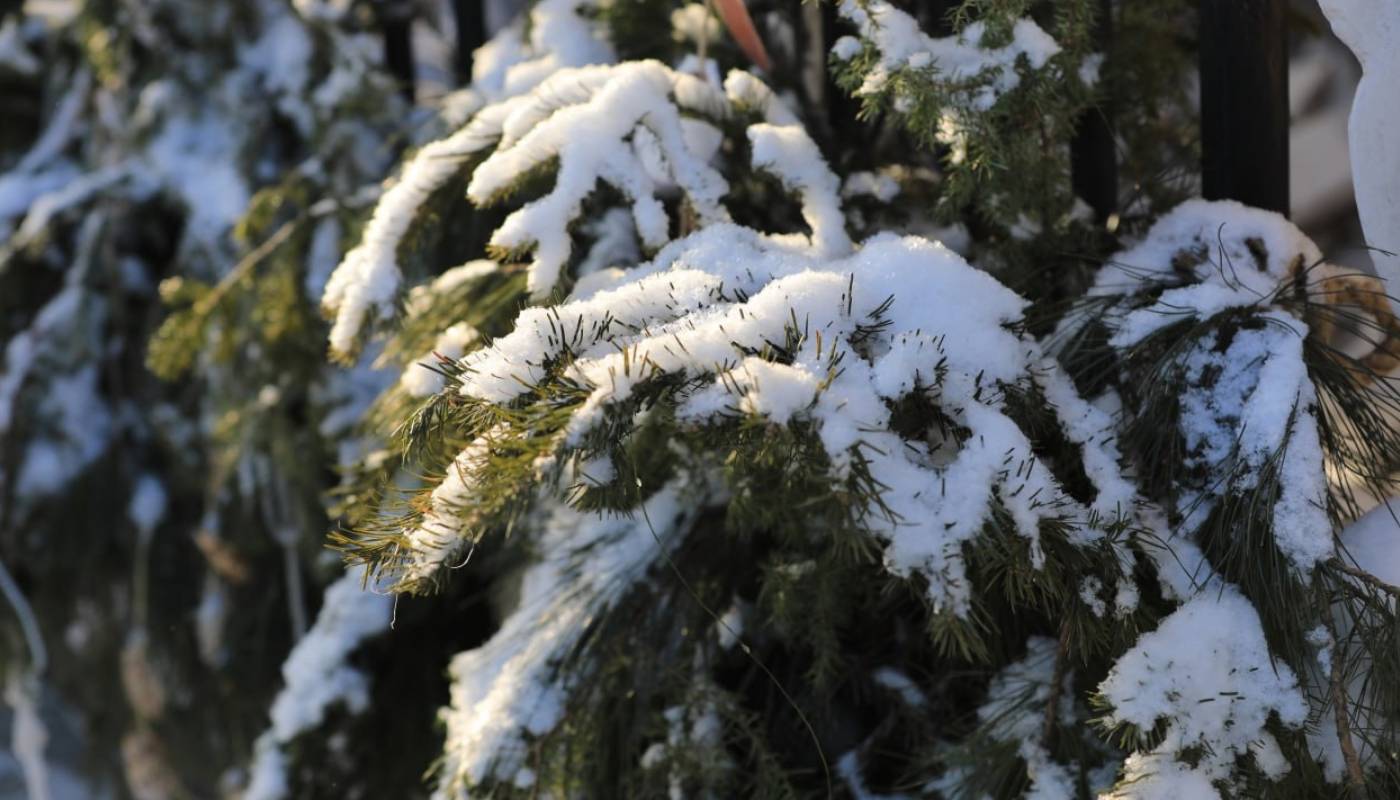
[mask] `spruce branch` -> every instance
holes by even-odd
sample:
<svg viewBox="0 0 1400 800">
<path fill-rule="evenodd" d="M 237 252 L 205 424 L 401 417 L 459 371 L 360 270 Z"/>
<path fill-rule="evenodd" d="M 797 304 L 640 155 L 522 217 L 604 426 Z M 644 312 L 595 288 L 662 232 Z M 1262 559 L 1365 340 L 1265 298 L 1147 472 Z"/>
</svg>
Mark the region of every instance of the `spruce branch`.
<svg viewBox="0 0 1400 800">
<path fill-rule="evenodd" d="M 235 264 L 219 283 L 207 291 L 197 292 L 192 307 L 170 315 L 154 335 L 148 349 L 146 362 L 148 369 L 165 380 L 174 380 L 189 369 L 205 341 L 209 318 L 221 305 L 231 291 L 249 277 L 257 267 L 291 239 L 307 216 L 303 213 L 288 221 Z M 170 278 L 161 284 L 161 295 L 172 302 L 190 294 L 190 288 L 182 278 Z"/>
</svg>

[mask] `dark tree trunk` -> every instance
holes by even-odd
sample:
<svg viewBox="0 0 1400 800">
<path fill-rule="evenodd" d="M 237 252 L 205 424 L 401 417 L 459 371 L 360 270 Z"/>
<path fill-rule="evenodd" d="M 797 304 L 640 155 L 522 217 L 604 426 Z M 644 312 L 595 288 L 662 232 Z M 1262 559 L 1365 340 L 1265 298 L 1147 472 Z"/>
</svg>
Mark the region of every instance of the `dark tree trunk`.
<svg viewBox="0 0 1400 800">
<path fill-rule="evenodd" d="M 1100 94 L 1100 102 L 1080 119 L 1071 146 L 1072 184 L 1074 192 L 1094 210 L 1097 219 L 1102 222 L 1117 210 L 1118 192 L 1118 172 L 1115 141 L 1112 123 L 1112 98 L 1105 94 Z M 1101 0 L 1094 36 L 1101 52 L 1109 52 L 1113 33 L 1112 0 Z"/>
<path fill-rule="evenodd" d="M 1230 199 L 1287 214 L 1289 210 L 1289 127 L 1285 10 L 1283 0 L 1202 0 L 1200 62 L 1203 195 L 1208 199 Z"/>
<path fill-rule="evenodd" d="M 413 13 L 412 4 L 404 0 L 375 0 L 373 8 L 384 37 L 384 51 L 387 70 L 396 80 L 403 95 L 412 104 L 415 94 L 415 66 L 411 35 L 411 26 Z"/>
<path fill-rule="evenodd" d="M 473 51 L 483 43 L 485 38 L 485 0 L 452 0 L 452 6 L 455 17 L 456 31 L 456 49 L 454 65 L 458 82 L 463 85 L 470 82 L 473 63 Z"/>
</svg>

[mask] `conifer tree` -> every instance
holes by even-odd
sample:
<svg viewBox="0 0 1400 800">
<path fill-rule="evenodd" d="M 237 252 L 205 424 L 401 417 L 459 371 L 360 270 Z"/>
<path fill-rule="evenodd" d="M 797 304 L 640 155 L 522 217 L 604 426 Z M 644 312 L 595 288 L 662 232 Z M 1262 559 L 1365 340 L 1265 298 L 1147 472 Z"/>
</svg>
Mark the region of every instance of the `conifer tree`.
<svg viewBox="0 0 1400 800">
<path fill-rule="evenodd" d="M 4 587 L 21 623 L 5 627 L 14 721 L 34 720 L 37 686 L 97 719 L 84 665 L 119 663 L 124 790 L 138 797 L 619 797 L 1249 798 L 1382 797 L 1398 792 L 1400 528 L 1389 506 L 1400 449 L 1397 320 L 1381 280 L 1342 268 L 1281 214 L 1199 198 L 1196 5 L 1186 0 L 714 1 L 534 0 L 471 55 L 471 81 L 405 126 L 403 88 L 363 35 L 384 17 L 352 3 L 233 4 L 207 28 L 162 3 L 88 4 L 74 21 L 13 28 L 69 66 L 57 103 L 19 59 L 17 93 L 36 98 L 32 137 L 8 149 L 0 211 L 13 208 L 0 282 L 17 282 L 0 395 L 4 441 Z M 127 534 L 90 563 L 94 525 L 71 519 L 74 497 Z M 76 619 L 96 642 L 36 661 Z M 1108 199 L 1081 191 L 1094 158 L 1119 178 Z M 43 751 L 19 735 L 28 779 L 43 780 Z M 106 409 L 106 396 L 150 398 L 150 407 Z M 130 396 L 110 384 L 141 372 L 154 371 Z M 158 276 L 165 318 L 155 327 L 149 296 Z M 1094 150 L 1093 126 L 1111 135 L 1112 153 Z"/>
</svg>

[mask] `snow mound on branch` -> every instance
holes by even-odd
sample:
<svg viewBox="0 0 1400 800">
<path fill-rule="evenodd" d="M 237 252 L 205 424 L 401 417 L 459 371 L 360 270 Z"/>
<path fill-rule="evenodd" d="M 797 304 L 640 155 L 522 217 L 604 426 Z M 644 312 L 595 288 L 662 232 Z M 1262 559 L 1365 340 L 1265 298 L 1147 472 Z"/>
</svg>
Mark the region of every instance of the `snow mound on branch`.
<svg viewBox="0 0 1400 800">
<path fill-rule="evenodd" d="M 1156 331 L 1182 319 L 1205 319 L 1231 309 L 1271 305 L 1279 289 L 1302 271 L 1323 261 L 1318 247 L 1283 216 L 1230 201 L 1186 201 L 1157 221 L 1142 242 L 1113 256 L 1098 274 L 1090 296 L 1129 295 L 1165 284 L 1169 286 L 1152 304 L 1114 315 L 1108 321 L 1113 331 L 1112 345 L 1122 348 L 1141 342 Z"/>
<path fill-rule="evenodd" d="M 352 354 L 356 340 L 372 313 L 380 321 L 392 317 L 401 278 L 396 252 L 416 214 L 432 193 L 459 174 L 468 159 L 492 146 L 500 138 L 505 118 L 520 107 L 540 107 L 528 98 L 553 96 L 550 90 L 577 79 L 573 68 L 613 62 L 616 56 L 593 22 L 583 15 L 594 8 L 593 0 L 541 0 L 530 11 L 530 36 L 526 38 L 523 18 L 508 26 L 474 54 L 473 81 L 467 98 L 458 98 L 455 104 L 476 111 L 468 123 L 446 138 L 427 144 L 410 160 L 377 205 L 359 245 L 346 254 L 327 284 L 321 306 L 334 317 L 330 348 L 337 354 Z"/>
<path fill-rule="evenodd" d="M 730 186 L 710 163 L 723 140 L 719 131 L 703 119 L 723 120 L 739 109 L 757 113 L 762 119 L 748 129 L 755 167 L 775 175 L 799 200 L 812 236 L 795 236 L 794 241 L 813 242 L 821 253 L 837 256 L 849 250 L 839 196 L 840 184 L 795 116 L 761 82 L 746 73 L 732 72 L 721 90 L 690 74 L 671 70 L 655 60 L 560 70 L 529 92 L 486 106 L 455 134 L 425 146 L 380 201 L 361 241 L 330 277 L 322 303 L 335 317 L 330 346 L 335 353 L 351 353 L 370 313 L 383 320 L 392 316 L 401 281 L 396 251 L 424 202 L 474 158 L 492 151 L 473 169 L 466 194 L 477 205 L 500 204 L 530 176 L 548 168 L 554 175 L 551 191 L 513 211 L 493 233 L 489 245 L 508 254 L 530 253 L 527 287 L 536 299 L 546 297 L 557 286 L 574 252 L 574 226 L 582 214 L 584 202 L 603 182 L 622 192 L 629 204 L 636 237 L 650 251 L 668 243 L 673 225 L 662 199 L 680 193 L 701 227 L 730 219 L 721 202 Z"/>
<path fill-rule="evenodd" d="M 439 713 L 448 730 L 436 799 L 467 798 L 470 786 L 494 779 L 509 782 L 526 769 L 527 737 L 547 734 L 562 720 L 572 681 L 585 674 L 561 663 L 574 653 L 595 620 L 646 578 L 649 569 L 689 526 L 704 500 L 684 493 L 678 480 L 655 494 L 629 517 L 603 517 L 558 506 L 541 527 L 535 544 L 541 557 L 522 572 L 519 604 L 485 645 L 456 655 L 450 665 L 451 705 Z"/>
<path fill-rule="evenodd" d="M 998 741 L 1019 744 L 1018 752 L 1025 761 L 1030 784 L 1024 797 L 1034 800 L 1071 797 L 1075 795 L 1075 775 L 1068 766 L 1055 761 L 1042 742 L 1047 709 L 1056 691 L 1054 687 L 1058 642 L 1048 637 L 1033 637 L 1027 641 L 1027 656 L 1009 665 L 994 676 L 988 688 L 986 701 L 977 711 L 979 720 L 992 738 Z M 1067 728 L 1077 724 L 1073 708 L 1072 676 L 1066 671 L 1059 691 L 1065 699 L 1057 705 L 1056 722 Z"/>
<path fill-rule="evenodd" d="M 596 22 L 590 18 L 601 4 L 593 0 L 540 0 L 530 9 L 528 27 L 523 15 L 500 31 L 492 40 L 475 51 L 473 61 L 472 89 L 481 93 L 490 103 L 530 91 L 559 70 L 616 61 L 616 54 Z"/>
<path fill-rule="evenodd" d="M 271 708 L 272 727 L 258 739 L 245 800 L 273 800 L 287 796 L 286 755 L 282 749 L 301 733 L 312 730 L 323 722 L 328 709 L 340 702 L 352 713 L 362 713 L 369 704 L 369 677 L 346 662 L 349 656 L 366 640 L 389 629 L 392 598 L 364 589 L 364 569 L 355 567 L 327 588 L 321 610 L 314 625 L 292 650 L 282 668 L 285 685 Z"/>
<path fill-rule="evenodd" d="M 1285 313 L 1270 311 L 1261 314 L 1264 326 L 1236 331 L 1227 342 L 1214 332 L 1203 337 L 1185 358 L 1185 390 L 1181 397 L 1180 429 L 1186 442 L 1185 466 L 1211 476 L 1230 475 L 1230 482 L 1188 489 L 1178 499 L 1178 510 L 1191 528 L 1204 521 L 1222 493 L 1254 490 L 1267 472 L 1276 468 L 1282 489 L 1273 510 L 1273 533 L 1276 544 L 1299 569 L 1304 570 L 1333 554 L 1331 528 L 1326 511 L 1326 473 L 1316 417 L 1317 394 L 1303 360 L 1302 346 L 1307 327 Z"/>
<path fill-rule="evenodd" d="M 1110 416 L 1084 402 L 1035 342 L 1012 331 L 1026 301 L 940 245 L 914 237 L 877 236 L 848 257 L 826 260 L 813 250 L 733 225 L 720 223 L 668 246 L 619 286 L 554 308 L 524 310 L 511 333 L 464 358 L 461 393 L 478 400 L 508 404 L 548 378 L 553 364 L 568 362 L 562 377 L 590 392 L 564 430 L 565 445 L 574 444 L 646 381 L 662 375 L 686 377 L 677 412 L 682 423 L 702 425 L 757 413 L 773 423 L 813 422 L 838 480 L 864 469 L 882 492 L 867 514 L 871 531 L 887 543 L 885 559 L 892 573 L 926 577 L 930 599 L 937 607 L 965 612 L 971 591 L 964 573 L 961 545 L 981 532 L 996 502 L 1006 510 L 1038 561 L 1040 525 L 1044 522 L 1115 517 L 1133 504 L 1133 488 L 1120 474 Z M 1035 387 L 1048 399 L 1069 440 L 1082 448 L 1085 470 L 1098 493 L 1090 509 L 1070 499 L 1007 411 L 1007 387 Z M 966 436 L 930 434 L 906 440 L 891 429 L 891 404 L 913 394 L 934 403 Z M 788 341 L 782 358 L 763 354 Z"/>
<path fill-rule="evenodd" d="M 403 576 L 406 581 L 414 582 L 428 579 L 462 548 L 472 501 L 472 475 L 484 468 L 495 431 L 489 431 L 471 442 L 455 457 L 444 478 L 431 492 L 427 509 L 419 523 L 407 533 L 405 544 L 408 554 Z"/>
<path fill-rule="evenodd" d="M 491 246 L 511 250 L 534 246 L 529 282 L 531 293 L 539 297 L 552 289 L 573 250 L 568 225 L 582 212 L 582 203 L 601 179 L 624 193 L 630 202 L 638 234 L 648 248 L 658 248 L 669 239 L 669 219 L 657 195 L 658 183 L 652 172 L 660 172 L 685 194 L 703 225 L 728 218 L 719 201 L 729 188 L 724 179 L 690 148 L 678 106 L 694 89 L 677 87 L 696 79 L 650 61 L 623 64 L 594 73 L 598 81 L 579 94 L 578 102 L 555 109 L 547 118 L 537 113 L 516 114 L 507 121 L 498 149 L 474 171 L 467 195 L 477 204 L 489 204 L 534 170 L 557 158 L 558 168 L 554 191 L 512 213 L 492 235 Z"/>
<path fill-rule="evenodd" d="M 929 37 L 921 31 L 915 19 L 885 0 L 841 0 L 839 14 L 856 25 L 859 35 L 878 53 L 878 62 L 866 75 L 857 95 L 877 94 L 886 88 L 893 74 L 905 70 L 933 70 L 938 78 L 967 85 L 972 108 L 984 111 L 990 109 L 1000 97 L 1014 90 L 1022 80 L 1014 65 L 1023 57 L 1032 69 L 1040 69 L 1062 50 L 1050 35 L 1029 19 L 1019 19 L 1012 29 L 1010 42 L 1003 47 L 982 47 L 987 27 L 981 22 L 970 23 L 958 35 L 942 38 Z M 848 61 L 860 52 L 861 42 L 851 37 L 842 37 L 833 47 L 833 54 L 839 61 Z"/>
<path fill-rule="evenodd" d="M 480 337 L 480 333 L 466 323 L 459 323 L 451 326 L 438 336 L 431 351 L 426 353 L 402 373 L 400 384 L 409 395 L 416 398 L 422 398 L 438 393 L 444 388 L 445 380 L 443 375 L 429 366 L 436 356 L 452 359 L 460 358 Z"/>
<path fill-rule="evenodd" d="M 1304 271 L 1322 263 L 1319 248 L 1281 215 L 1230 202 L 1187 201 L 1160 219 L 1140 243 L 1114 256 L 1098 274 L 1089 295 L 1109 301 L 1098 320 L 1107 327 L 1112 347 L 1127 351 L 1184 319 L 1205 323 L 1227 312 L 1248 312 L 1239 324 L 1212 328 L 1190 340 L 1171 355 L 1166 374 L 1181 378 L 1178 425 L 1185 449 L 1183 477 L 1177 488 L 1176 509 L 1188 531 L 1200 526 L 1223 497 L 1257 490 L 1268 475 L 1283 487 L 1273 508 L 1273 536 L 1280 550 L 1302 572 L 1333 553 L 1331 527 L 1326 512 L 1326 481 L 1317 418 L 1318 397 L 1303 358 L 1303 344 L 1310 331 L 1293 309 L 1283 304 L 1282 292 L 1294 292 Z M 1072 314 L 1060 327 L 1061 335 L 1085 322 Z"/>
<path fill-rule="evenodd" d="M 1152 750 L 1133 754 L 1127 760 L 1119 787 L 1106 797 L 1115 799 L 1220 798 L 1212 783 L 1230 778 L 1237 759 L 1250 755 L 1266 776 L 1277 780 L 1290 769 L 1266 723 L 1275 715 L 1286 727 L 1302 727 L 1309 709 L 1291 669 L 1272 659 L 1254 606 L 1233 586 L 1221 585 L 1218 589 L 1198 594 L 1166 618 L 1156 630 L 1141 637 L 1133 649 L 1120 658 L 1098 689 L 1113 709 L 1106 721 L 1112 725 L 1131 724 L 1141 731 L 1150 731 L 1161 720 L 1167 724 L 1162 742 Z M 1177 759 L 1188 750 L 1195 766 Z"/>
</svg>

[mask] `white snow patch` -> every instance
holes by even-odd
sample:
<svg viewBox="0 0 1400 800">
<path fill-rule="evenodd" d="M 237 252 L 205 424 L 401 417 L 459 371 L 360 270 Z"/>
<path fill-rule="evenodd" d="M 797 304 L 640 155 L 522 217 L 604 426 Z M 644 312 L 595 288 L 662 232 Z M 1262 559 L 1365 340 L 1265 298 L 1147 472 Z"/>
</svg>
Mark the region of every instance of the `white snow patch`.
<svg viewBox="0 0 1400 800">
<path fill-rule="evenodd" d="M 880 57 L 877 64 L 866 76 L 856 95 L 874 94 L 884 89 L 893 73 L 907 69 L 930 69 L 941 79 L 962 82 L 983 79 L 983 83 L 975 84 L 970 96 L 971 104 L 978 110 L 989 110 L 1001 96 L 1019 86 L 1020 76 L 1013 67 L 1023 57 L 1032 69 L 1040 69 L 1062 50 L 1051 36 L 1029 19 L 1019 19 L 1012 29 L 1012 41 L 1003 47 L 985 49 L 981 44 L 986 32 L 983 22 L 973 22 L 956 35 L 943 38 L 929 37 L 921 31 L 916 20 L 886 0 L 842 0 L 838 8 L 841 15 L 856 25 L 861 38 L 873 45 Z M 832 50 L 839 60 L 848 61 L 859 52 L 859 44 L 843 36 Z"/>
<path fill-rule="evenodd" d="M 347 663 L 347 658 L 366 640 L 387 631 L 390 622 L 392 598 L 363 588 L 364 568 L 351 569 L 326 589 L 324 602 L 313 626 L 294 648 L 281 668 L 285 684 L 275 699 L 271 711 L 271 728 L 258 740 L 245 800 L 277 800 L 287 795 L 287 757 L 282 748 L 299 735 L 321 725 L 330 706 L 341 703 L 352 713 L 362 713 L 369 704 L 369 677 Z"/>
<path fill-rule="evenodd" d="M 1292 670 L 1272 658 L 1253 605 L 1233 586 L 1223 585 L 1218 589 L 1196 595 L 1166 618 L 1155 631 L 1142 636 L 1131 650 L 1119 659 L 1099 689 L 1112 708 L 1108 721 L 1113 724 L 1130 723 L 1145 731 L 1164 720 L 1167 728 L 1162 742 L 1150 751 L 1133 754 L 1126 763 L 1124 779 L 1111 798 L 1219 797 L 1209 783 L 1230 776 L 1236 759 L 1255 752 L 1257 763 L 1277 779 L 1288 765 L 1268 756 L 1278 748 L 1265 726 L 1273 715 L 1287 727 L 1301 727 L 1306 720 L 1308 708 Z M 1189 749 L 1198 756 L 1194 767 L 1174 760 L 1177 754 Z"/>
<path fill-rule="evenodd" d="M 463 798 L 469 795 L 471 786 L 488 779 L 513 780 L 525 766 L 526 737 L 547 734 L 561 720 L 571 687 L 568 671 L 560 671 L 560 660 L 572 652 L 593 620 L 644 579 L 654 562 L 686 532 L 699 503 L 673 484 L 654 495 L 630 518 L 601 517 L 558 506 L 540 531 L 536 547 L 542 558 L 524 570 L 518 604 L 487 643 L 455 656 L 450 667 L 452 703 L 440 713 L 448 732 L 436 798 Z"/>
</svg>

